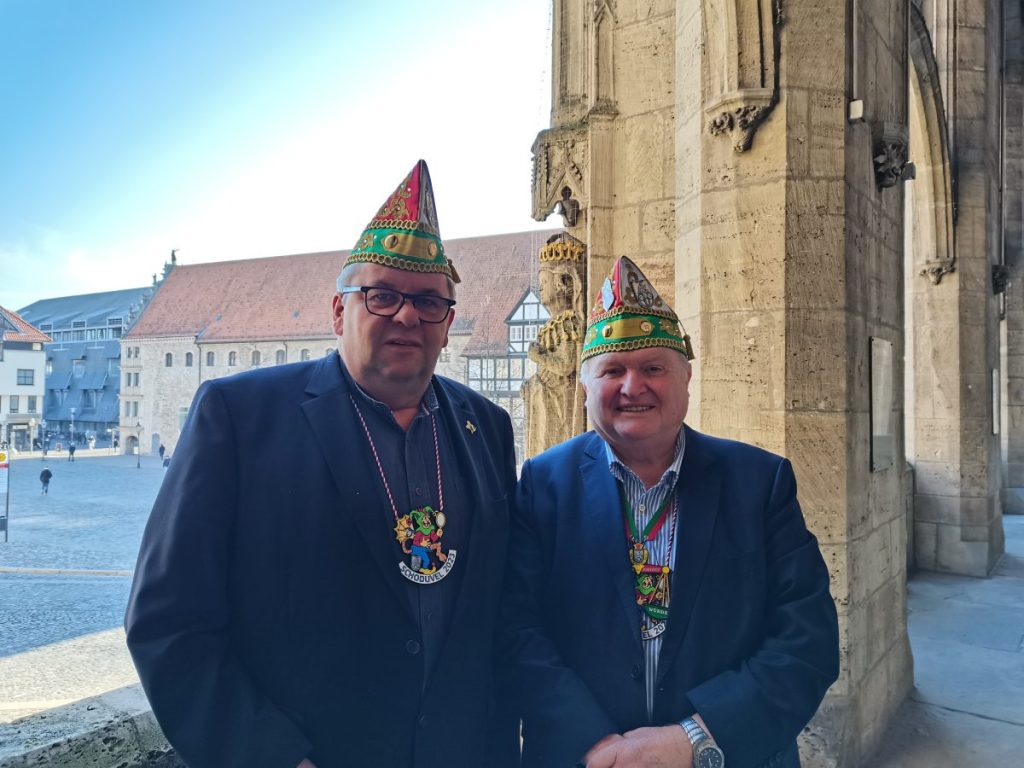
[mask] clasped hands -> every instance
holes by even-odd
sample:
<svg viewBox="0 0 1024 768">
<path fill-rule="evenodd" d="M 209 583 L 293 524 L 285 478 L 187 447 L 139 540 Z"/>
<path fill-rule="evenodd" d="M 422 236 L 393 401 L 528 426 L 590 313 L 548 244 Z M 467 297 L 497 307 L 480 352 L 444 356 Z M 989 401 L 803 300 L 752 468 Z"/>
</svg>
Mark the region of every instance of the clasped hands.
<svg viewBox="0 0 1024 768">
<path fill-rule="evenodd" d="M 584 757 L 583 765 L 588 768 L 692 768 L 692 746 L 683 728 L 678 725 L 639 728 L 622 734 L 609 734 L 592 746 Z"/>
</svg>

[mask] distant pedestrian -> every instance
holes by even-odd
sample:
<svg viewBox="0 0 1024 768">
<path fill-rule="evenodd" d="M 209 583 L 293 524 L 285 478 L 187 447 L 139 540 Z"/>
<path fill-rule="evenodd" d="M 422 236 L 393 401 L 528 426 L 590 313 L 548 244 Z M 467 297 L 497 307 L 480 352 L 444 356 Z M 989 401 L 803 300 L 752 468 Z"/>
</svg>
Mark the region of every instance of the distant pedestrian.
<svg viewBox="0 0 1024 768">
<path fill-rule="evenodd" d="M 44 467 L 40 474 L 40 479 L 42 486 L 41 495 L 48 495 L 49 484 L 53 474 L 48 467 Z"/>
<path fill-rule="evenodd" d="M 69 452 L 68 459 L 69 463 L 74 461 L 74 457 L 76 450 L 76 446 L 74 442 L 69 445 L 68 452 Z"/>
<path fill-rule="evenodd" d="M 119 447 L 119 439 L 115 437 L 113 440 L 113 448 L 115 453 L 116 453 Z"/>
<path fill-rule="evenodd" d="M 162 442 L 159 446 L 158 450 L 159 456 L 161 460 L 162 461 L 164 457 L 166 449 Z"/>
</svg>

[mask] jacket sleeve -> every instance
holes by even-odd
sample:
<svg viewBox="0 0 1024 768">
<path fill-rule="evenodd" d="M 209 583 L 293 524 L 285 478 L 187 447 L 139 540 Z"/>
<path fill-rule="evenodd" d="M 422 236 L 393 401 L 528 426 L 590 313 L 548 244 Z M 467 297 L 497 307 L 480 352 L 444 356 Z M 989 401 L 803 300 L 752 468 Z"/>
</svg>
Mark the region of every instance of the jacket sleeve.
<svg viewBox="0 0 1024 768">
<path fill-rule="evenodd" d="M 551 588 L 542 542 L 542 526 L 537 507 L 552 499 L 535 499 L 530 461 L 524 465 L 512 514 L 508 563 L 500 613 L 501 647 L 504 686 L 512 691 L 523 718 L 524 737 L 531 745 L 544 745 L 544 764 L 564 768 L 574 765 L 590 747 L 603 737 L 618 730 L 583 680 L 565 662 L 546 632 L 541 597 L 543 590 Z"/>
<path fill-rule="evenodd" d="M 766 573 L 768 578 L 763 640 L 742 663 L 711 678 L 688 691 L 687 696 L 723 750 L 729 765 L 758 765 L 771 754 L 790 746 L 818 708 L 830 684 L 838 678 L 839 664 L 837 611 L 829 592 L 829 575 L 815 538 L 807 529 L 796 497 L 796 481 L 789 461 L 780 460 L 765 516 Z"/>
<path fill-rule="evenodd" d="M 255 686 L 232 649 L 229 579 L 233 532 L 237 515 L 237 463 L 240 458 L 230 411 L 217 382 L 207 382 L 199 390 L 144 533 L 125 619 L 128 646 L 156 718 L 171 744 L 191 768 L 240 766 L 276 768 L 294 768 L 312 747 L 297 727 Z"/>
</svg>

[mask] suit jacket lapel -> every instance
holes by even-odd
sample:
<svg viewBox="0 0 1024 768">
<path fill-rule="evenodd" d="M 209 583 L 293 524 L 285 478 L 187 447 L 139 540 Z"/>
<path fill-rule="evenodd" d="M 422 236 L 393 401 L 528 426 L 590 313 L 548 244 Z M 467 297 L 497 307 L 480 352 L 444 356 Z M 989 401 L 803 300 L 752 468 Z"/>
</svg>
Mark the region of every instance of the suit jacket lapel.
<svg viewBox="0 0 1024 768">
<path fill-rule="evenodd" d="M 686 434 L 685 451 L 677 484 L 680 513 L 677 549 L 670 607 L 665 636 L 659 658 L 657 681 L 662 681 L 680 649 L 689 625 L 696 597 L 699 592 L 708 557 L 717 516 L 721 481 L 721 475 L 705 448 L 703 436 L 685 426 Z"/>
<path fill-rule="evenodd" d="M 618 486 L 609 469 L 604 443 L 595 433 L 585 451 L 586 457 L 581 465 L 584 508 L 579 516 L 584 525 L 580 533 L 582 541 L 580 551 L 588 557 L 593 553 L 595 560 L 584 564 L 589 571 L 605 573 L 611 591 L 624 610 L 624 619 L 630 629 L 629 634 L 635 641 L 637 651 L 643 651 L 640 636 L 640 619 L 635 597 L 635 577 L 628 564 L 628 544 Z M 599 595 L 604 590 L 595 583 L 594 594 Z"/>
<path fill-rule="evenodd" d="M 412 610 L 407 596 L 406 585 L 398 567 L 399 559 L 394 542 L 394 531 L 388 526 L 386 518 L 378 513 L 380 504 L 387 503 L 377 468 L 371 457 L 362 428 L 355 414 L 350 398 L 350 389 L 340 369 L 340 361 L 333 355 L 322 359 L 310 379 L 305 392 L 313 397 L 302 404 L 302 409 L 331 473 L 339 494 L 338 511 L 351 516 L 364 541 L 365 549 L 370 552 L 386 583 L 412 620 Z"/>
</svg>

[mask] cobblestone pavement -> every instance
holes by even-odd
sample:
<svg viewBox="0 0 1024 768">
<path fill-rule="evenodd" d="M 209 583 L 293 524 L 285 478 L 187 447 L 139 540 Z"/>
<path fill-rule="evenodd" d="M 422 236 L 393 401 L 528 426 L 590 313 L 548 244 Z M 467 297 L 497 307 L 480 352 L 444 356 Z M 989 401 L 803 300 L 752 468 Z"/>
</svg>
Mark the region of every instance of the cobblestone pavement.
<svg viewBox="0 0 1024 768">
<path fill-rule="evenodd" d="M 142 456 L 140 470 L 134 456 L 112 456 L 102 451 L 78 451 L 75 462 L 51 455 L 45 463 L 38 458 L 16 458 L 10 465 L 10 518 L 7 544 L 0 539 L 0 657 L 99 631 L 120 627 L 141 534 L 165 471 L 157 457 Z M 41 495 L 38 477 L 43 466 L 49 466 L 53 474 L 48 495 Z"/>
</svg>

